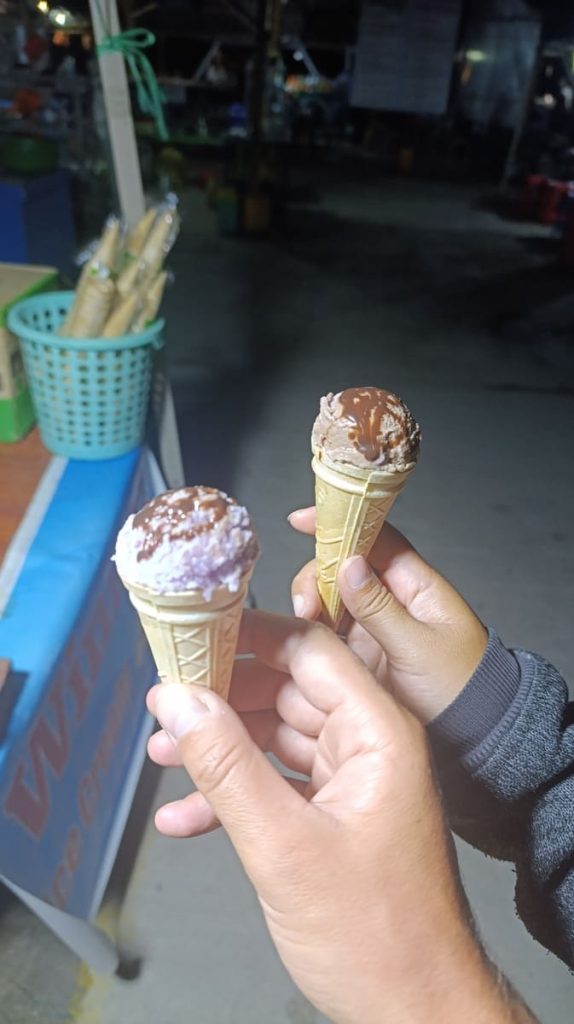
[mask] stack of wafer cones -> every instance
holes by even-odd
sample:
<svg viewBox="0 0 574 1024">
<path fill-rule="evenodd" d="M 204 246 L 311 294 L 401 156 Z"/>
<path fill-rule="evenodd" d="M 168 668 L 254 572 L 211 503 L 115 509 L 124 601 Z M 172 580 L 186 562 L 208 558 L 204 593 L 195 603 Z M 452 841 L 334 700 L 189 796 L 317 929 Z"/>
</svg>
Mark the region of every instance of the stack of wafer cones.
<svg viewBox="0 0 574 1024">
<path fill-rule="evenodd" d="M 317 584 L 323 605 L 323 618 L 332 628 L 337 629 L 344 614 L 344 609 L 337 583 L 338 571 L 344 560 L 355 555 L 368 556 L 396 498 L 403 488 L 414 466 L 402 472 L 381 469 L 365 470 L 348 465 L 335 464 L 323 454 L 315 453 L 312 466 L 315 475 Z"/>
<path fill-rule="evenodd" d="M 213 593 L 210 600 L 206 601 L 201 590 L 192 590 L 180 593 L 158 594 L 140 585 L 124 581 L 132 603 L 137 611 L 155 660 L 161 682 L 204 685 L 227 700 L 232 673 L 241 616 L 251 576 L 250 572 L 243 577 L 238 592 L 232 593 L 226 588 L 220 588 Z"/>
<path fill-rule="evenodd" d="M 142 331 L 156 319 L 163 296 L 167 278 L 163 263 L 173 244 L 179 228 L 179 219 L 174 196 L 160 206 L 150 208 L 123 242 L 121 222 L 115 217 L 109 218 L 102 236 L 85 264 L 79 279 L 73 304 L 59 330 L 60 336 L 75 338 L 111 338 Z"/>
</svg>

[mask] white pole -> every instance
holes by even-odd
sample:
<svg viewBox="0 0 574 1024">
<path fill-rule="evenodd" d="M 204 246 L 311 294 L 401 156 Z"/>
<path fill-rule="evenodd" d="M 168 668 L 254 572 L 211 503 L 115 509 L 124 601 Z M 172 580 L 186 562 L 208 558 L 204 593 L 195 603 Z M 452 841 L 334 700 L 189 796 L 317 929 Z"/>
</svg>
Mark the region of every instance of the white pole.
<svg viewBox="0 0 574 1024">
<path fill-rule="evenodd" d="M 145 200 L 124 59 L 120 53 L 111 52 L 98 55 L 115 176 L 122 218 L 129 228 L 134 226 L 145 213 Z M 177 427 L 172 389 L 168 378 L 160 372 L 156 376 L 156 386 L 160 393 L 156 398 L 153 411 L 160 457 L 164 473 L 171 487 L 181 487 L 184 481 L 184 473 Z M 89 0 L 96 44 L 103 41 L 107 35 L 115 36 L 121 31 L 116 0 Z M 106 19 L 106 25 L 102 24 L 101 11 Z"/>
<path fill-rule="evenodd" d="M 98 59 L 102 84 L 115 177 L 122 217 L 129 227 L 133 227 L 145 212 L 145 202 L 125 64 L 122 54 L 113 52 L 98 55 Z M 114 36 L 121 32 L 116 0 L 90 0 L 90 8 L 96 44 L 100 44 L 108 34 Z M 107 23 L 102 24 L 102 13 Z"/>
</svg>

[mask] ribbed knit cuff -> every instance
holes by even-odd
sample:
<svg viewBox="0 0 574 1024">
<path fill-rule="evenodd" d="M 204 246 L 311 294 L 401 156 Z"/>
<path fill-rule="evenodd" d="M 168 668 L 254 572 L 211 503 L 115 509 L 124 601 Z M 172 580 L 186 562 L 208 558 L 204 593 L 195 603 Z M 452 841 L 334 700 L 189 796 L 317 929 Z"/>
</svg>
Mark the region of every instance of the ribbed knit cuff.
<svg viewBox="0 0 574 1024">
<path fill-rule="evenodd" d="M 489 639 L 483 658 L 472 677 L 455 700 L 427 726 L 431 744 L 436 742 L 444 752 L 445 748 L 460 757 L 465 755 L 482 743 L 499 723 L 508 710 L 519 690 L 521 676 L 519 663 L 513 654 L 504 647 L 494 630 L 488 629 Z"/>
</svg>

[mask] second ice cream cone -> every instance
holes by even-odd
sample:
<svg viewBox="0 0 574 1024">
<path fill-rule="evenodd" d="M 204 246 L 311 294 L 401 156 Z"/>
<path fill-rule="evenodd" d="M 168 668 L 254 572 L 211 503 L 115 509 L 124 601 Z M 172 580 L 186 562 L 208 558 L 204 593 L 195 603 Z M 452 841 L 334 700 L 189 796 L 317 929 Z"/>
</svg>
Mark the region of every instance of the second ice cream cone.
<svg viewBox="0 0 574 1024">
<path fill-rule="evenodd" d="M 317 583 L 324 609 L 324 618 L 335 630 L 340 623 L 344 610 L 337 583 L 338 571 L 344 560 L 355 555 L 368 555 L 396 498 L 403 488 L 413 468 L 402 471 L 380 470 L 364 470 L 347 465 L 344 472 L 325 457 L 320 459 L 315 455 L 312 465 L 315 476 Z"/>
<path fill-rule="evenodd" d="M 207 602 L 201 590 L 167 594 L 157 594 L 144 587 L 124 581 L 132 603 L 137 611 L 155 660 L 161 681 L 205 686 L 227 699 L 231 678 L 242 611 L 248 588 L 251 572 L 243 576 L 238 592 L 232 593 L 226 588 L 218 588 Z"/>
</svg>

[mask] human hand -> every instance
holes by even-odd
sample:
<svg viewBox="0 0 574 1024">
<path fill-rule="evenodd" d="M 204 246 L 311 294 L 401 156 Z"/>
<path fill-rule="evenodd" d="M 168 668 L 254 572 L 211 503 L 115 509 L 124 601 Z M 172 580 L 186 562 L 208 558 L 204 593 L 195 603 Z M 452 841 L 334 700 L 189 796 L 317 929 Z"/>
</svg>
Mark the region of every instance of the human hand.
<svg viewBox="0 0 574 1024">
<path fill-rule="evenodd" d="M 349 645 L 382 684 L 425 723 L 431 721 L 453 701 L 471 677 L 481 660 L 487 644 L 487 631 L 470 607 L 450 584 L 423 560 L 402 534 L 386 523 L 367 561 L 360 557 L 349 558 L 340 569 L 338 580 L 341 595 L 351 617 L 347 622 L 346 637 Z M 293 604 L 297 615 L 316 620 L 321 615 L 321 604 L 316 585 L 316 561 L 310 561 L 295 577 L 292 584 Z M 315 534 L 315 512 L 313 507 L 293 512 L 288 519 L 294 528 L 305 534 Z"/>
<path fill-rule="evenodd" d="M 149 692 L 148 704 L 163 728 L 150 742 L 150 754 L 162 764 L 184 764 L 199 791 L 170 806 L 168 819 L 173 827 L 178 814 L 185 826 L 178 834 L 194 835 L 222 822 L 255 888 L 271 935 L 289 974 L 318 1009 L 338 1024 L 392 1024 L 409 1019 L 410 1024 L 446 1024 L 468 1018 L 475 1024 L 513 1021 L 504 998 L 474 939 L 457 880 L 422 729 L 414 718 L 377 685 L 361 661 L 327 628 L 257 612 L 245 612 L 239 648 L 255 657 L 237 664 L 248 710 L 242 717 L 215 694 L 200 687 L 162 684 Z M 289 767 L 307 776 L 290 784 L 265 757 L 262 750 L 271 750 Z M 158 825 L 167 824 L 159 811 Z"/>
</svg>

